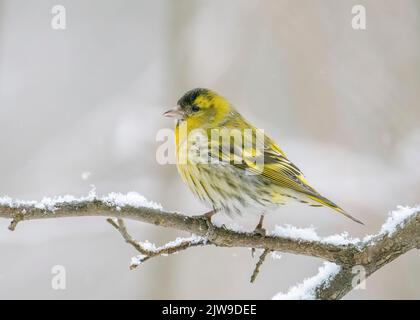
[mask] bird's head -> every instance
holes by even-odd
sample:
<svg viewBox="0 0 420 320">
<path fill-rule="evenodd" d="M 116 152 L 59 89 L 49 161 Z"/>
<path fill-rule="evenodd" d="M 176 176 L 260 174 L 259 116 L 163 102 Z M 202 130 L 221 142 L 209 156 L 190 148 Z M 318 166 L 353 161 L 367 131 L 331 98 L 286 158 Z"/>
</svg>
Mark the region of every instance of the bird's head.
<svg viewBox="0 0 420 320">
<path fill-rule="evenodd" d="M 197 88 L 187 92 L 179 99 L 176 107 L 164 113 L 164 116 L 177 118 L 181 121 L 187 121 L 188 128 L 207 128 L 219 126 L 233 110 L 229 102 L 225 98 L 210 90 L 201 88 Z"/>
</svg>

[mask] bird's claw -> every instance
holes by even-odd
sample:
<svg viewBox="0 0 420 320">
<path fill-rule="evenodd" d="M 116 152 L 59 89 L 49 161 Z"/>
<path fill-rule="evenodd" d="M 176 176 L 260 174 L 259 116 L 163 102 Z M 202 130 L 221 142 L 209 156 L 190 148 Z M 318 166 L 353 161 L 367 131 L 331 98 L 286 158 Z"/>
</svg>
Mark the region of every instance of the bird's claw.
<svg viewBox="0 0 420 320">
<path fill-rule="evenodd" d="M 256 228 L 253 232 L 254 235 L 258 235 L 263 237 L 266 236 L 266 229 L 262 228 Z"/>
<path fill-rule="evenodd" d="M 252 233 L 254 235 L 260 236 L 261 237 L 265 237 L 266 235 L 266 229 L 257 226 Z M 254 258 L 255 253 L 256 249 L 254 248 L 253 247 L 251 252 L 252 258 Z"/>
</svg>

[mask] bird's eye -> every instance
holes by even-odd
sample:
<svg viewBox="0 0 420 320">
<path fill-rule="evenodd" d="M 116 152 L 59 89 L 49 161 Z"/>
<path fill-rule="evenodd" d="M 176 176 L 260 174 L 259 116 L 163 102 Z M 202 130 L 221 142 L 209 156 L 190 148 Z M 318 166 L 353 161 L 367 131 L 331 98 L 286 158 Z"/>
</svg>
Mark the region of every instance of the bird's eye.
<svg viewBox="0 0 420 320">
<path fill-rule="evenodd" d="M 196 105 L 193 105 L 191 110 L 194 112 L 198 112 L 200 109 L 200 107 Z"/>
</svg>

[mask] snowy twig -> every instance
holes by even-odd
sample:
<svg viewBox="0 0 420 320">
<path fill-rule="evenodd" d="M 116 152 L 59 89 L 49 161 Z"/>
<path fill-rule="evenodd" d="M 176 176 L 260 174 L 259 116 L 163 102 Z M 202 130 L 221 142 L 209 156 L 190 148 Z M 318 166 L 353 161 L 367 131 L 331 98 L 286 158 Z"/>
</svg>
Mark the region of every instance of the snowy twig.
<svg viewBox="0 0 420 320">
<path fill-rule="evenodd" d="M 115 221 L 111 218 L 106 219 L 115 229 L 119 231 L 125 241 L 134 247 L 140 254 L 140 256 L 134 257 L 130 265 L 130 269 L 134 269 L 144 262 L 153 257 L 174 254 L 187 249 L 191 247 L 199 246 L 203 246 L 207 244 L 207 240 L 205 238 L 194 235 L 188 238 L 178 238 L 174 241 L 167 244 L 161 247 L 157 248 L 151 243 L 147 243 L 143 244 L 134 239 L 129 233 L 123 220 L 119 218 Z"/>
<path fill-rule="evenodd" d="M 323 266 L 318 269 L 318 274 L 313 277 L 306 279 L 301 283 L 289 289 L 289 292 L 285 294 L 279 293 L 272 298 L 278 300 L 310 300 L 315 299 L 319 297 L 320 290 L 329 286 L 331 280 L 335 278 L 341 269 L 338 265 L 330 262 L 324 262 Z"/>
<path fill-rule="evenodd" d="M 262 249 L 270 251 L 278 251 L 317 257 L 337 265 L 340 269 L 337 273 L 331 274 L 327 278 L 319 276 L 311 287 L 312 297 L 318 299 L 339 299 L 352 290 L 352 282 L 354 275 L 351 270 L 355 266 L 360 266 L 364 268 L 366 277 L 411 249 L 420 248 L 420 207 L 414 208 L 400 208 L 391 215 L 378 234 L 360 239 L 349 239 L 347 235 L 336 235 L 322 239 L 311 229 L 299 229 L 292 227 L 277 227 L 274 233 L 262 236 L 260 234 L 230 230 L 224 227 L 219 227 L 211 224 L 207 219 L 197 216 L 192 217 L 177 213 L 163 211 L 160 206 L 135 193 L 123 194 L 113 193 L 105 197 L 98 197 L 94 194 L 80 198 L 70 196 L 60 197 L 52 199 L 46 198 L 39 202 L 14 200 L 6 197 L 0 199 L 0 217 L 12 220 L 11 230 L 19 222 L 31 220 L 70 217 L 101 216 L 135 220 L 191 233 L 206 239 L 206 243 L 222 247 L 241 247 Z M 141 250 L 143 256 L 155 256 L 173 252 L 169 250 L 167 246 L 160 248 L 152 248 L 153 253 L 147 251 L 148 255 L 144 255 L 144 243 Z M 138 243 L 128 236 L 131 244 Z M 176 241 L 174 247 L 181 244 Z"/>
</svg>

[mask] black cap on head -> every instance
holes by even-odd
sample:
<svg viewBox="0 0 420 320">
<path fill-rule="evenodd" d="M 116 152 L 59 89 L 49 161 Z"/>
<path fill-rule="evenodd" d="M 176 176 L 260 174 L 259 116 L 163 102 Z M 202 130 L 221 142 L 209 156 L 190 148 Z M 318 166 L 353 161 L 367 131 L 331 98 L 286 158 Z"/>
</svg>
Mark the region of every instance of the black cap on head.
<svg viewBox="0 0 420 320">
<path fill-rule="evenodd" d="M 197 97 L 201 95 L 208 95 L 210 91 L 210 90 L 203 88 L 196 88 L 187 92 L 179 99 L 177 103 L 182 107 L 190 105 L 192 105 Z"/>
</svg>

